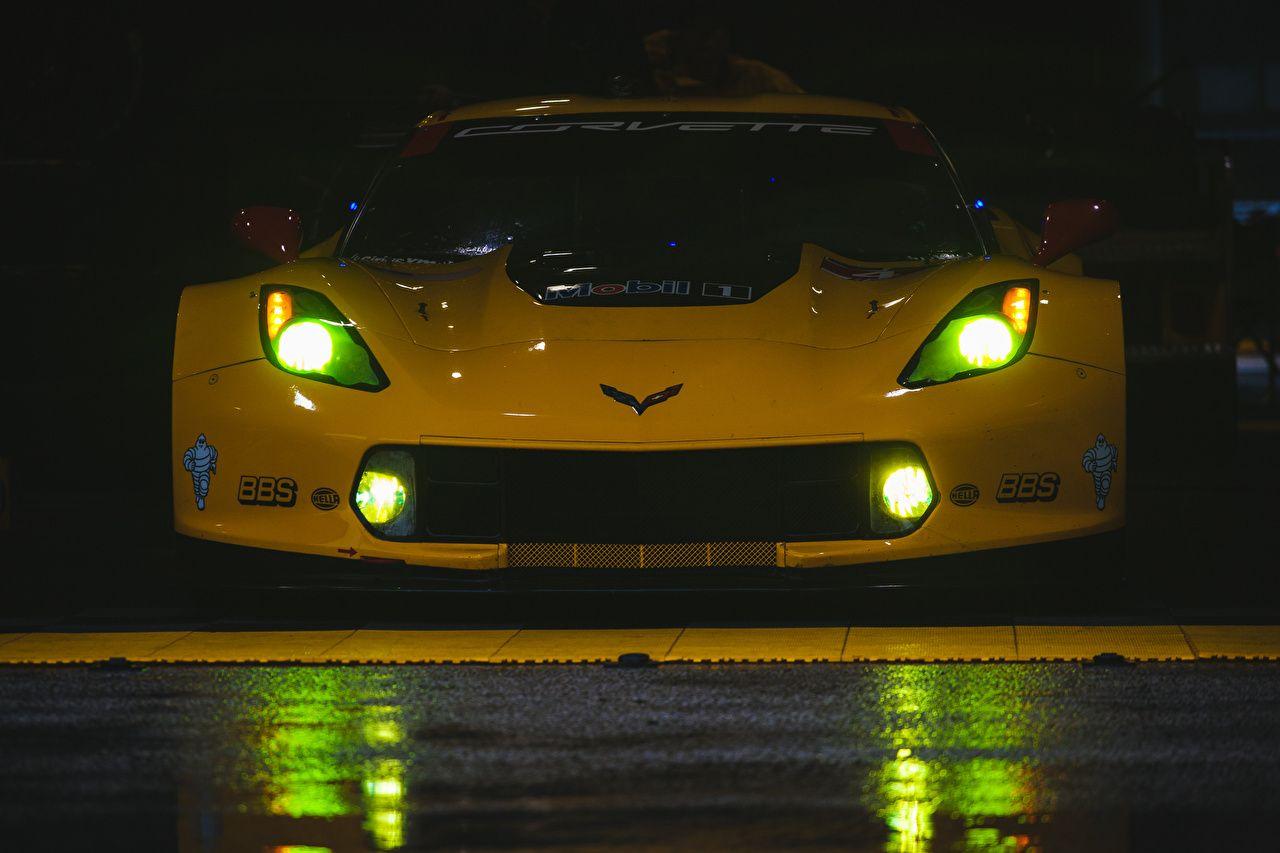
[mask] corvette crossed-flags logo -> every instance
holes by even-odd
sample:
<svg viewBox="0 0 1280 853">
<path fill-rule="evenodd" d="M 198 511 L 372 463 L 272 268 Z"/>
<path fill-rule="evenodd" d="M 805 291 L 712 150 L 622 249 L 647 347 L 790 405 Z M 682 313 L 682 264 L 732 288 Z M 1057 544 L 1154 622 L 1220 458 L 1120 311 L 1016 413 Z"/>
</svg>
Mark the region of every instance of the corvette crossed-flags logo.
<svg viewBox="0 0 1280 853">
<path fill-rule="evenodd" d="M 683 387 L 681 383 L 649 395 L 640 401 L 634 396 L 609 385 L 601 384 L 600 388 L 604 394 L 617 402 L 631 407 L 637 415 L 643 415 L 644 411 L 650 407 L 663 402 L 677 395 Z"/>
</svg>

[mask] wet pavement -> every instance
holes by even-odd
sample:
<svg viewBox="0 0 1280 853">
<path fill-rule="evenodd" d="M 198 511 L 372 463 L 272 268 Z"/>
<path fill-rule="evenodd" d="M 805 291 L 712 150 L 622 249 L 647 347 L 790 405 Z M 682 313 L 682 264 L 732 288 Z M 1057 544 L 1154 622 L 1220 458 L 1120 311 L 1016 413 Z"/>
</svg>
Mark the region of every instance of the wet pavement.
<svg viewBox="0 0 1280 853">
<path fill-rule="evenodd" d="M 513 667 L 166 667 L 146 669 L 28 668 L 0 670 L 0 834 L 6 849 L 346 850 L 629 847 L 998 850 L 1254 849 L 1269 846 L 1280 797 L 1280 665 L 1199 663 L 1102 667 L 1056 664 L 729 666 L 676 665 L 634 670 L 587 666 Z"/>
</svg>

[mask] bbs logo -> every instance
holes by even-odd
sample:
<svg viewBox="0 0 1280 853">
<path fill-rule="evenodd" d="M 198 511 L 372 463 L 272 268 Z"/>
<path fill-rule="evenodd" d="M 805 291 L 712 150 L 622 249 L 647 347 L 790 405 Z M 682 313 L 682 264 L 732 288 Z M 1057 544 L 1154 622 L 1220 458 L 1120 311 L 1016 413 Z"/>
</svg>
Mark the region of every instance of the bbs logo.
<svg viewBox="0 0 1280 853">
<path fill-rule="evenodd" d="M 241 475 L 237 498 L 242 505 L 291 507 L 296 504 L 298 488 L 296 480 L 289 477 L 280 477 Z"/>
<path fill-rule="evenodd" d="M 1046 472 L 1042 473 L 1006 473 L 1002 475 L 996 495 L 997 502 L 1005 503 L 1020 502 L 1047 502 L 1055 500 L 1058 495 L 1060 478 L 1056 472 Z"/>
</svg>

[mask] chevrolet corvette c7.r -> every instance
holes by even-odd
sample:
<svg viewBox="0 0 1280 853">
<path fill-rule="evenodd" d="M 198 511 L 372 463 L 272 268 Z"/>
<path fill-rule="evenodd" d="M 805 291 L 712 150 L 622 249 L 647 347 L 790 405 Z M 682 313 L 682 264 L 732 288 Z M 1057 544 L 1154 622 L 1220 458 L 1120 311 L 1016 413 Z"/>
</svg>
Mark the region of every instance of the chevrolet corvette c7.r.
<svg viewBox="0 0 1280 853">
<path fill-rule="evenodd" d="M 598 571 L 792 572 L 835 568 L 853 578 L 869 566 L 1110 535 L 1124 526 L 1125 377 L 1119 291 L 1116 282 L 1085 278 L 1072 251 L 1115 227 L 1108 203 L 1083 199 L 1050 205 L 1039 237 L 965 195 L 935 137 L 907 110 L 826 97 L 777 95 L 735 99 L 604 99 L 570 96 L 481 104 L 426 118 L 376 179 L 344 231 L 299 255 L 298 216 L 279 208 L 246 208 L 234 222 L 238 235 L 281 263 L 257 275 L 185 288 L 179 307 L 173 368 L 173 480 L 176 529 L 184 540 L 331 558 L 356 574 L 392 564 L 413 575 L 512 577 L 525 570 Z"/>
</svg>

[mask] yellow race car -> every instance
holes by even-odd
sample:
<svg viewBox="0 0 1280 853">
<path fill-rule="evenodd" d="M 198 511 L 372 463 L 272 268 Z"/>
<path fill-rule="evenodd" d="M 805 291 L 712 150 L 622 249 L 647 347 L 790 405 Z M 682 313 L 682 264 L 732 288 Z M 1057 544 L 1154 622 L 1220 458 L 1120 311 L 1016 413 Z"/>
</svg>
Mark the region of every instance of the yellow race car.
<svg viewBox="0 0 1280 853">
<path fill-rule="evenodd" d="M 378 176 L 347 228 L 301 254 L 299 217 L 287 209 L 256 207 L 239 211 L 234 231 L 280 265 L 243 279 L 186 287 L 178 312 L 173 367 L 173 479 L 175 530 L 187 544 L 293 553 L 313 578 L 420 580 L 586 577 L 624 584 L 753 576 L 867 576 L 878 567 L 1031 546 L 1071 539 L 1110 543 L 1124 524 L 1125 367 L 1118 283 L 1082 277 L 1073 250 L 1114 230 L 1116 214 L 1100 199 L 1051 204 L 1038 237 L 965 195 L 932 133 L 905 109 L 818 96 L 772 95 L 748 98 L 614 99 L 562 96 L 487 103 L 425 118 Z"/>
</svg>

